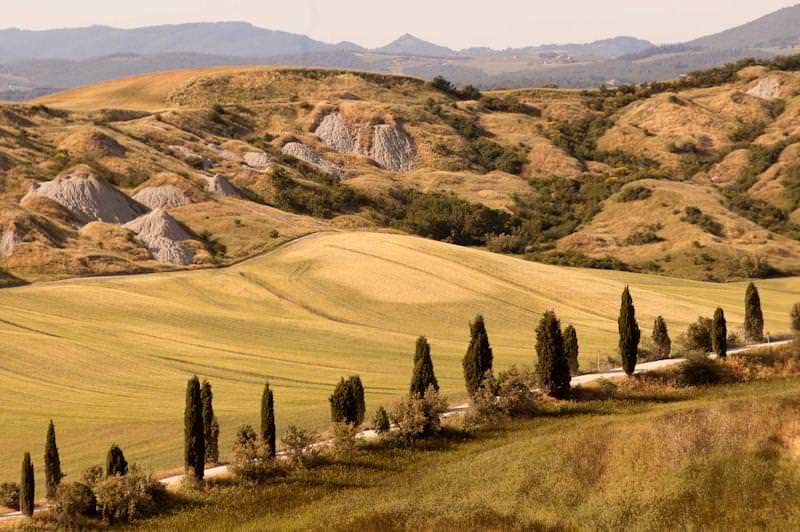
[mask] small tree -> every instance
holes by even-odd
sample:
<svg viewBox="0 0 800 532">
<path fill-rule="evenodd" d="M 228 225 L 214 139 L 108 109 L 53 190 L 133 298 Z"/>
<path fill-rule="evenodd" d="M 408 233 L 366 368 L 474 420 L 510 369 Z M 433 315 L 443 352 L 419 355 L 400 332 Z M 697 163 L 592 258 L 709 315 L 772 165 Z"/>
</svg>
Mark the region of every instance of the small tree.
<svg viewBox="0 0 800 532">
<path fill-rule="evenodd" d="M 790 323 L 791 329 L 795 336 L 796 337 L 800 337 L 800 302 L 793 305 L 790 315 Z"/>
<path fill-rule="evenodd" d="M 624 371 L 629 376 L 634 374 L 637 362 L 639 341 L 640 341 L 640 330 L 637 323 L 635 313 L 635 309 L 629 288 L 627 285 L 623 292 L 621 300 L 621 307 L 618 321 L 619 337 L 619 351 L 622 361 Z"/>
<path fill-rule="evenodd" d="M 47 433 L 44 459 L 45 469 L 45 476 L 47 491 L 47 498 L 53 498 L 59 485 L 64 476 L 61 469 L 60 458 L 55 436 L 54 422 L 50 420 Z"/>
<path fill-rule="evenodd" d="M 554 311 L 548 311 L 543 316 L 537 329 L 537 340 L 536 344 L 537 360 L 537 377 L 542 388 L 551 396 L 561 398 L 565 397 L 569 394 L 571 381 L 569 363 L 565 352 L 560 323 Z"/>
<path fill-rule="evenodd" d="M 574 376 L 578 374 L 579 366 L 579 344 L 576 329 L 570 324 L 565 330 L 563 335 L 564 349 L 569 365 L 571 375 Z"/>
<path fill-rule="evenodd" d="M 704 354 L 712 351 L 713 347 L 712 332 L 713 324 L 713 320 L 705 317 L 700 316 L 695 323 L 689 324 L 687 331 L 687 347 L 693 351 L 699 351 Z"/>
<path fill-rule="evenodd" d="M 479 388 L 486 372 L 492 369 L 493 363 L 493 355 L 483 317 L 479 315 L 470 324 L 470 329 L 471 339 L 467 351 L 463 360 L 463 366 L 466 390 L 472 398 Z"/>
<path fill-rule="evenodd" d="M 26 516 L 30 517 L 34 514 L 35 500 L 35 486 L 34 467 L 31 459 L 30 452 L 25 452 L 22 464 L 20 487 L 20 493 L 19 504 L 21 513 Z"/>
<path fill-rule="evenodd" d="M 417 339 L 414 363 L 414 367 L 410 389 L 410 393 L 419 396 L 424 395 L 429 386 L 434 388 L 438 393 L 439 387 L 435 374 L 434 368 L 430 352 L 430 344 L 424 336 Z"/>
<path fill-rule="evenodd" d="M 655 320 L 653 329 L 652 340 L 656 348 L 656 353 L 659 358 L 668 358 L 671 354 L 671 341 L 668 330 L 667 324 L 662 316 L 658 316 Z"/>
<path fill-rule="evenodd" d="M 759 293 L 757 287 L 751 282 L 747 288 L 745 298 L 745 321 L 744 326 L 745 338 L 750 341 L 761 342 L 764 338 L 763 332 L 764 326 L 764 322 Z"/>
<path fill-rule="evenodd" d="M 724 312 L 722 308 L 717 308 L 714 315 L 711 328 L 712 350 L 721 358 L 727 358 L 727 327 Z"/>
<path fill-rule="evenodd" d="M 261 408 L 261 437 L 270 458 L 275 458 L 276 454 L 276 429 L 274 409 L 274 398 L 273 391 L 270 389 L 269 382 L 266 382 L 262 393 Z"/>
<path fill-rule="evenodd" d="M 219 425 L 213 409 L 213 393 L 211 384 L 204 379 L 201 391 L 202 412 L 204 432 L 205 452 L 205 462 L 215 464 L 219 462 L 219 449 L 218 445 Z"/>
<path fill-rule="evenodd" d="M 187 382 L 184 423 L 184 440 L 185 446 L 184 453 L 186 474 L 191 476 L 198 481 L 204 479 L 205 451 L 205 441 L 200 382 L 196 375 Z"/>
<path fill-rule="evenodd" d="M 128 463 L 124 456 L 124 453 L 118 445 L 113 444 L 107 453 L 105 470 L 106 472 L 106 477 L 125 476 L 128 472 Z"/>
<path fill-rule="evenodd" d="M 390 431 L 391 426 L 388 414 L 384 407 L 380 406 L 377 410 L 374 417 L 373 422 L 373 427 L 375 431 L 379 434 L 383 434 Z"/>
<path fill-rule="evenodd" d="M 364 388 L 359 376 L 352 376 L 347 379 L 342 378 L 329 399 L 331 407 L 331 417 L 333 422 L 338 423 L 342 422 L 351 424 L 357 426 L 363 422 L 366 409 L 364 395 Z"/>
</svg>

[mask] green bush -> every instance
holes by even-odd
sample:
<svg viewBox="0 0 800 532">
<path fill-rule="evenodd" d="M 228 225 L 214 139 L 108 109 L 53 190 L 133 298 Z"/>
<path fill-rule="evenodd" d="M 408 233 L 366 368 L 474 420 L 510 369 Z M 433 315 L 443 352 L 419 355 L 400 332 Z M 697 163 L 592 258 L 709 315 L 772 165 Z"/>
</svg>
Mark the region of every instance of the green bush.
<svg viewBox="0 0 800 532">
<path fill-rule="evenodd" d="M 377 410 L 373 419 L 373 428 L 378 434 L 382 434 L 390 431 L 391 425 L 389 417 L 386 411 L 382 405 Z"/>
<path fill-rule="evenodd" d="M 616 200 L 620 203 L 624 203 L 644 200 L 650 198 L 653 192 L 651 188 L 639 185 L 628 187 L 622 190 Z"/>
<path fill-rule="evenodd" d="M 55 494 L 53 507 L 59 523 L 62 527 L 69 527 L 74 524 L 79 525 L 82 518 L 95 516 L 97 512 L 96 504 L 97 504 L 96 498 L 91 487 L 84 483 L 74 482 L 59 485 Z"/>
<path fill-rule="evenodd" d="M 679 367 L 679 377 L 682 384 L 689 386 L 697 386 L 715 384 L 721 383 L 724 378 L 724 369 L 718 361 L 709 358 L 703 354 L 693 354 L 686 359 Z"/>
<path fill-rule="evenodd" d="M 363 422 L 366 409 L 364 395 L 364 388 L 359 376 L 352 376 L 346 379 L 342 378 L 329 398 L 331 410 L 331 420 L 335 423 L 343 422 L 357 426 Z"/>
<path fill-rule="evenodd" d="M 392 421 L 399 429 L 394 433 L 399 440 L 407 444 L 411 444 L 419 439 L 431 436 L 439 432 L 441 428 L 441 415 L 447 412 L 448 406 L 446 400 L 439 395 L 434 389 L 430 388 L 421 398 L 412 394 L 403 398 L 394 409 L 391 416 Z"/>
<path fill-rule="evenodd" d="M 235 476 L 247 481 L 262 482 L 270 478 L 281 475 L 283 471 L 272 456 L 267 444 L 258 437 L 252 426 L 244 425 L 237 430 L 230 467 Z"/>
<path fill-rule="evenodd" d="M 99 482 L 94 489 L 94 493 L 98 512 L 104 521 L 111 525 L 130 522 L 159 512 L 163 507 L 168 497 L 166 489 L 161 482 L 137 471 L 134 471 L 125 476 L 110 477 Z"/>
<path fill-rule="evenodd" d="M 699 226 L 706 232 L 719 237 L 724 236 L 724 226 L 718 222 L 711 216 L 703 213 L 699 208 L 690 206 L 685 208 L 685 214 L 680 220 L 684 222 Z"/>
<path fill-rule="evenodd" d="M 700 352 L 704 354 L 710 352 L 712 348 L 711 332 L 712 320 L 704 317 L 699 317 L 697 321 L 689 325 L 686 335 L 686 347 L 690 350 Z"/>
<path fill-rule="evenodd" d="M 657 223 L 638 228 L 632 231 L 624 241 L 623 244 L 627 246 L 640 246 L 664 241 L 664 238 L 663 238 L 657 234 L 663 227 L 662 225 Z"/>
<path fill-rule="evenodd" d="M 0 505 L 13 510 L 18 511 L 20 510 L 20 487 L 18 483 L 13 482 L 11 483 L 4 483 L 0 484 Z"/>
<path fill-rule="evenodd" d="M 290 466 L 299 469 L 303 469 L 311 467 L 316 463 L 319 457 L 319 435 L 315 432 L 303 430 L 291 424 L 281 439 L 286 451 L 286 453 Z"/>
</svg>

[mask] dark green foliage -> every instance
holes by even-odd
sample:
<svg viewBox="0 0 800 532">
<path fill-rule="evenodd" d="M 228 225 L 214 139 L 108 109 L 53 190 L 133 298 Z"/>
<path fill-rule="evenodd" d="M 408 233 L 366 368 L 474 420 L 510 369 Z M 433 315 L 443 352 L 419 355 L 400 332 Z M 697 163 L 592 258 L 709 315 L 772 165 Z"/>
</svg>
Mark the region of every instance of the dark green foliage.
<svg viewBox="0 0 800 532">
<path fill-rule="evenodd" d="M 502 97 L 496 96 L 484 96 L 480 99 L 480 103 L 483 110 L 493 112 L 499 112 L 523 114 L 533 117 L 541 117 L 541 110 L 537 108 L 522 102 L 512 96 L 506 96 Z"/>
<path fill-rule="evenodd" d="M 20 487 L 19 502 L 20 510 L 23 515 L 30 517 L 33 515 L 35 503 L 35 486 L 34 467 L 31 458 L 30 453 L 26 452 L 23 459 L 22 464 Z"/>
<path fill-rule="evenodd" d="M 274 407 L 274 397 L 273 392 L 270 388 L 268 381 L 264 387 L 261 400 L 261 438 L 267 450 L 269 457 L 274 458 L 276 455 L 276 429 Z"/>
<path fill-rule="evenodd" d="M 585 118 L 572 122 L 560 123 L 558 126 L 558 135 L 552 139 L 555 145 L 561 148 L 574 157 L 582 161 L 591 160 L 595 159 L 597 151 L 597 142 L 609 128 L 613 126 L 613 121 L 607 118 Z"/>
<path fill-rule="evenodd" d="M 684 222 L 700 226 L 704 231 L 716 236 L 724 236 L 724 227 L 711 216 L 703 213 L 698 207 L 685 207 L 685 215 L 680 219 Z"/>
<path fill-rule="evenodd" d="M 671 351 L 671 342 L 666 321 L 662 316 L 659 316 L 655 319 L 652 334 L 652 340 L 655 346 L 655 350 L 658 357 L 662 359 L 670 357 Z"/>
<path fill-rule="evenodd" d="M 554 397 L 564 398 L 569 395 L 571 379 L 569 361 L 565 352 L 560 322 L 553 311 L 548 311 L 543 316 L 536 331 L 537 337 L 536 348 L 537 356 L 536 371 L 539 384 L 545 392 Z"/>
<path fill-rule="evenodd" d="M 123 476 L 128 473 L 128 463 L 121 448 L 117 445 L 113 444 L 107 453 L 105 471 L 106 477 Z"/>
<path fill-rule="evenodd" d="M 213 393 L 211 385 L 208 381 L 203 381 L 201 392 L 202 412 L 204 432 L 205 450 L 205 461 L 208 463 L 219 463 L 219 448 L 218 443 L 219 425 L 213 409 Z"/>
<path fill-rule="evenodd" d="M 511 219 L 508 213 L 465 201 L 452 194 L 432 193 L 422 193 L 411 190 L 393 191 L 394 205 L 389 206 L 389 215 L 395 226 L 417 235 L 461 245 L 477 245 L 484 244 L 488 235 L 505 233 L 510 229 Z"/>
<path fill-rule="evenodd" d="M 387 412 L 382 405 L 377 410 L 374 417 L 373 422 L 373 427 L 376 432 L 380 434 L 386 433 L 390 431 L 391 426 L 389 417 Z"/>
<path fill-rule="evenodd" d="M 331 407 L 331 417 L 333 422 L 338 423 L 346 423 L 354 426 L 358 426 L 363 422 L 366 409 L 364 395 L 364 388 L 359 376 L 352 376 L 347 379 L 342 378 L 329 399 Z"/>
<path fill-rule="evenodd" d="M 649 224 L 643 227 L 640 227 L 632 231 L 626 238 L 623 243 L 625 246 L 640 246 L 664 241 L 664 238 L 657 234 L 664 227 L 659 223 L 655 224 Z"/>
<path fill-rule="evenodd" d="M 644 186 L 638 185 L 624 188 L 617 198 L 617 201 L 621 203 L 645 200 L 652 196 L 652 189 Z"/>
<path fill-rule="evenodd" d="M 430 352 L 430 344 L 424 336 L 417 339 L 414 361 L 414 366 L 410 390 L 410 394 L 422 397 L 430 386 L 437 392 L 439 391 L 439 386 L 435 375 L 434 368 Z"/>
<path fill-rule="evenodd" d="M 717 308 L 714 314 L 711 329 L 712 350 L 721 358 L 727 358 L 727 326 L 723 308 Z"/>
<path fill-rule="evenodd" d="M 354 212 L 368 203 L 367 199 L 351 187 L 337 183 L 323 184 L 315 186 L 298 182 L 277 170 L 272 176 L 272 183 L 274 190 L 274 202 L 279 208 L 302 214 L 308 214 L 316 217 L 329 219 L 338 214 Z"/>
<path fill-rule="evenodd" d="M 68 525 L 64 527 L 66 530 L 79 529 L 81 517 L 93 517 L 96 513 L 96 509 L 97 501 L 93 491 L 89 485 L 78 482 L 64 484 L 60 486 L 54 495 L 54 502 L 53 506 L 60 525 Z M 74 523 L 74 527 L 67 524 Z"/>
<path fill-rule="evenodd" d="M 712 336 L 712 332 L 713 320 L 703 317 L 699 317 L 695 323 L 690 324 L 687 330 L 687 346 L 690 350 L 702 352 L 704 354 L 709 352 L 713 349 Z"/>
<path fill-rule="evenodd" d="M 640 330 L 636 320 L 634 304 L 628 286 L 626 286 L 622 295 L 620 312 L 618 321 L 619 337 L 619 353 L 621 357 L 624 371 L 630 376 L 634 374 L 638 355 L 638 349 L 640 338 Z"/>
<path fill-rule="evenodd" d="M 461 100 L 480 100 L 482 96 L 481 92 L 477 88 L 472 85 L 467 85 L 460 89 L 454 84 L 439 74 L 428 83 L 433 88 L 448 95 Z"/>
<path fill-rule="evenodd" d="M 747 288 L 745 298 L 745 319 L 744 326 L 745 338 L 750 341 L 763 341 L 764 320 L 761 307 L 760 296 L 758 290 L 754 284 L 750 283 Z"/>
<path fill-rule="evenodd" d="M 707 357 L 705 354 L 695 353 L 689 356 L 680 366 L 679 371 L 681 382 L 686 385 L 695 386 L 714 384 L 721 382 L 724 376 L 724 371 L 720 363 Z"/>
<path fill-rule="evenodd" d="M 790 326 L 793 333 L 797 336 L 800 332 L 800 303 L 795 303 L 792 308 L 790 315 Z"/>
<path fill-rule="evenodd" d="M 17 483 L 11 482 L 13 483 L 4 483 L 0 484 L 0 505 L 15 511 L 20 510 L 20 485 Z"/>
<path fill-rule="evenodd" d="M 46 440 L 44 460 L 45 468 L 45 478 L 47 491 L 46 493 L 48 498 L 52 498 L 55 494 L 57 488 L 64 476 L 62 472 L 59 453 L 56 441 L 55 431 L 53 421 L 50 420 L 47 433 Z"/>
<path fill-rule="evenodd" d="M 573 325 L 569 325 L 564 331 L 563 338 L 564 349 L 569 365 L 571 375 L 574 376 L 578 374 L 579 368 L 579 344 L 576 330 Z"/>
<path fill-rule="evenodd" d="M 471 339 L 462 363 L 464 374 L 466 390 L 471 397 L 475 395 L 479 388 L 486 372 L 491 370 L 493 365 L 493 355 L 483 317 L 479 314 L 470 325 L 470 331 Z"/>
<path fill-rule="evenodd" d="M 186 474 L 192 476 L 194 480 L 200 481 L 204 478 L 205 450 L 205 441 L 200 382 L 196 375 L 187 382 L 184 422 L 184 463 Z"/>
<path fill-rule="evenodd" d="M 634 271 L 631 266 L 616 258 L 611 256 L 597 258 L 588 256 L 574 249 L 567 250 L 553 250 L 530 253 L 525 257 L 530 260 L 546 264 L 572 267 L 622 271 Z"/>
</svg>

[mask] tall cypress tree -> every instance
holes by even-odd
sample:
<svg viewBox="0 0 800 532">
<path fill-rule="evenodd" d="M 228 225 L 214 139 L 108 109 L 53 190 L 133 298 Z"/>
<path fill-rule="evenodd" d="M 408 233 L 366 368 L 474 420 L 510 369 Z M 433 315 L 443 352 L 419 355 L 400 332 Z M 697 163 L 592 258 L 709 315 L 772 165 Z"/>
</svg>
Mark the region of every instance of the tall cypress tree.
<svg viewBox="0 0 800 532">
<path fill-rule="evenodd" d="M 745 298 L 745 320 L 744 327 L 746 340 L 761 342 L 764 338 L 763 332 L 764 326 L 764 320 L 761 305 L 759 292 L 755 285 L 751 282 L 747 288 Z"/>
<path fill-rule="evenodd" d="M 274 398 L 273 391 L 270 389 L 269 382 L 266 382 L 262 393 L 261 406 L 261 437 L 271 458 L 276 457 L 276 430 L 274 408 Z"/>
<path fill-rule="evenodd" d="M 713 351 L 721 358 L 727 358 L 727 327 L 724 312 L 722 308 L 717 308 L 713 318 L 711 331 L 712 347 Z"/>
<path fill-rule="evenodd" d="M 202 412 L 204 432 L 205 454 L 205 461 L 208 463 L 218 463 L 219 457 L 218 437 L 219 429 L 218 422 L 214 414 L 213 403 L 213 392 L 211 384 L 205 379 L 202 384 L 201 393 Z"/>
<path fill-rule="evenodd" d="M 55 494 L 57 488 L 64 476 L 61 469 L 60 458 L 58 448 L 56 442 L 56 438 L 54 424 L 52 420 L 50 420 L 47 433 L 44 459 L 45 471 L 45 476 L 47 491 L 46 493 L 48 498 L 52 498 Z"/>
<path fill-rule="evenodd" d="M 576 329 L 573 325 L 569 325 L 565 330 L 563 336 L 564 348 L 568 361 L 571 375 L 574 376 L 578 374 L 579 368 L 579 346 Z"/>
<path fill-rule="evenodd" d="M 619 337 L 619 353 L 621 357 L 624 371 L 629 376 L 634 374 L 638 355 L 638 347 L 640 339 L 640 330 L 635 315 L 635 309 L 628 285 L 627 285 L 623 292 L 621 300 L 621 307 L 618 321 Z"/>
<path fill-rule="evenodd" d="M 107 453 L 106 462 L 106 477 L 125 476 L 128 472 L 128 463 L 121 448 L 117 445 L 113 444 Z"/>
<path fill-rule="evenodd" d="M 655 319 L 652 336 L 652 340 L 656 348 L 656 351 L 659 358 L 668 358 L 671 353 L 671 340 L 669 336 L 667 324 L 662 316 L 659 316 Z"/>
<path fill-rule="evenodd" d="M 548 311 L 543 316 L 536 331 L 537 335 L 536 349 L 537 355 L 536 369 L 539 382 L 545 392 L 554 397 L 563 398 L 569 394 L 571 378 L 569 364 L 564 348 L 560 322 L 553 311 Z"/>
<path fill-rule="evenodd" d="M 430 352 L 430 344 L 424 336 L 417 339 L 414 361 L 415 361 L 410 389 L 410 393 L 418 397 L 422 397 L 431 385 L 437 393 L 440 389 L 435 375 L 434 368 Z"/>
<path fill-rule="evenodd" d="M 20 487 L 20 497 L 19 501 L 21 514 L 30 517 L 34 514 L 35 498 L 35 484 L 34 467 L 31 458 L 30 453 L 26 451 L 22 463 Z"/>
<path fill-rule="evenodd" d="M 196 375 L 187 382 L 185 409 L 184 426 L 185 454 L 184 452 L 186 474 L 199 481 L 204 478 L 205 451 L 205 443 L 200 382 Z"/>
<path fill-rule="evenodd" d="M 466 389 L 470 396 L 474 396 L 479 389 L 485 373 L 493 368 L 493 355 L 483 317 L 479 314 L 470 325 L 471 340 L 463 361 L 463 366 Z"/>
</svg>

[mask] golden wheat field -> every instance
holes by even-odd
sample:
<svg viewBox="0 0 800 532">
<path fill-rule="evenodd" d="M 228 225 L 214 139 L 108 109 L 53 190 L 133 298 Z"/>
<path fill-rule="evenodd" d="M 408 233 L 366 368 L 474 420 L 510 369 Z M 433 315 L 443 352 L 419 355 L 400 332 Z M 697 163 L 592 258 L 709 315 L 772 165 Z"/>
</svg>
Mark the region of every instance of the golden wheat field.
<svg viewBox="0 0 800 532">
<path fill-rule="evenodd" d="M 0 330 L 5 341 L 0 347 L 0 480 L 16 480 L 23 451 L 30 450 L 40 466 L 48 418 L 55 420 L 64 470 L 75 479 L 85 467 L 102 461 L 110 444 L 119 443 L 130 460 L 157 471 L 181 465 L 184 383 L 194 372 L 214 384 L 216 410 L 222 424 L 222 452 L 229 450 L 236 428 L 243 423 L 257 424 L 260 392 L 267 378 L 275 390 L 279 430 L 291 423 L 323 429 L 328 417 L 327 397 L 340 376 L 360 374 L 366 386 L 368 410 L 392 403 L 408 386 L 416 336 L 428 335 L 440 385 L 454 402 L 463 398 L 461 360 L 468 341 L 468 322 L 477 312 L 485 315 L 498 369 L 534 362 L 535 327 L 542 311 L 555 308 L 564 325 L 572 322 L 578 330 L 584 368 L 590 369 L 598 353 L 614 354 L 619 294 L 626 283 L 631 285 L 644 337 L 657 313 L 666 316 L 674 338 L 701 314 L 710 315 L 718 304 L 724 307 L 732 330 L 741 324 L 745 284 L 714 284 L 627 273 L 559 268 L 407 236 L 371 233 L 321 233 L 229 269 L 55 282 L 0 291 Z M 800 299 L 800 279 L 790 278 L 759 282 L 768 331 L 786 331 L 790 305 Z"/>
</svg>

